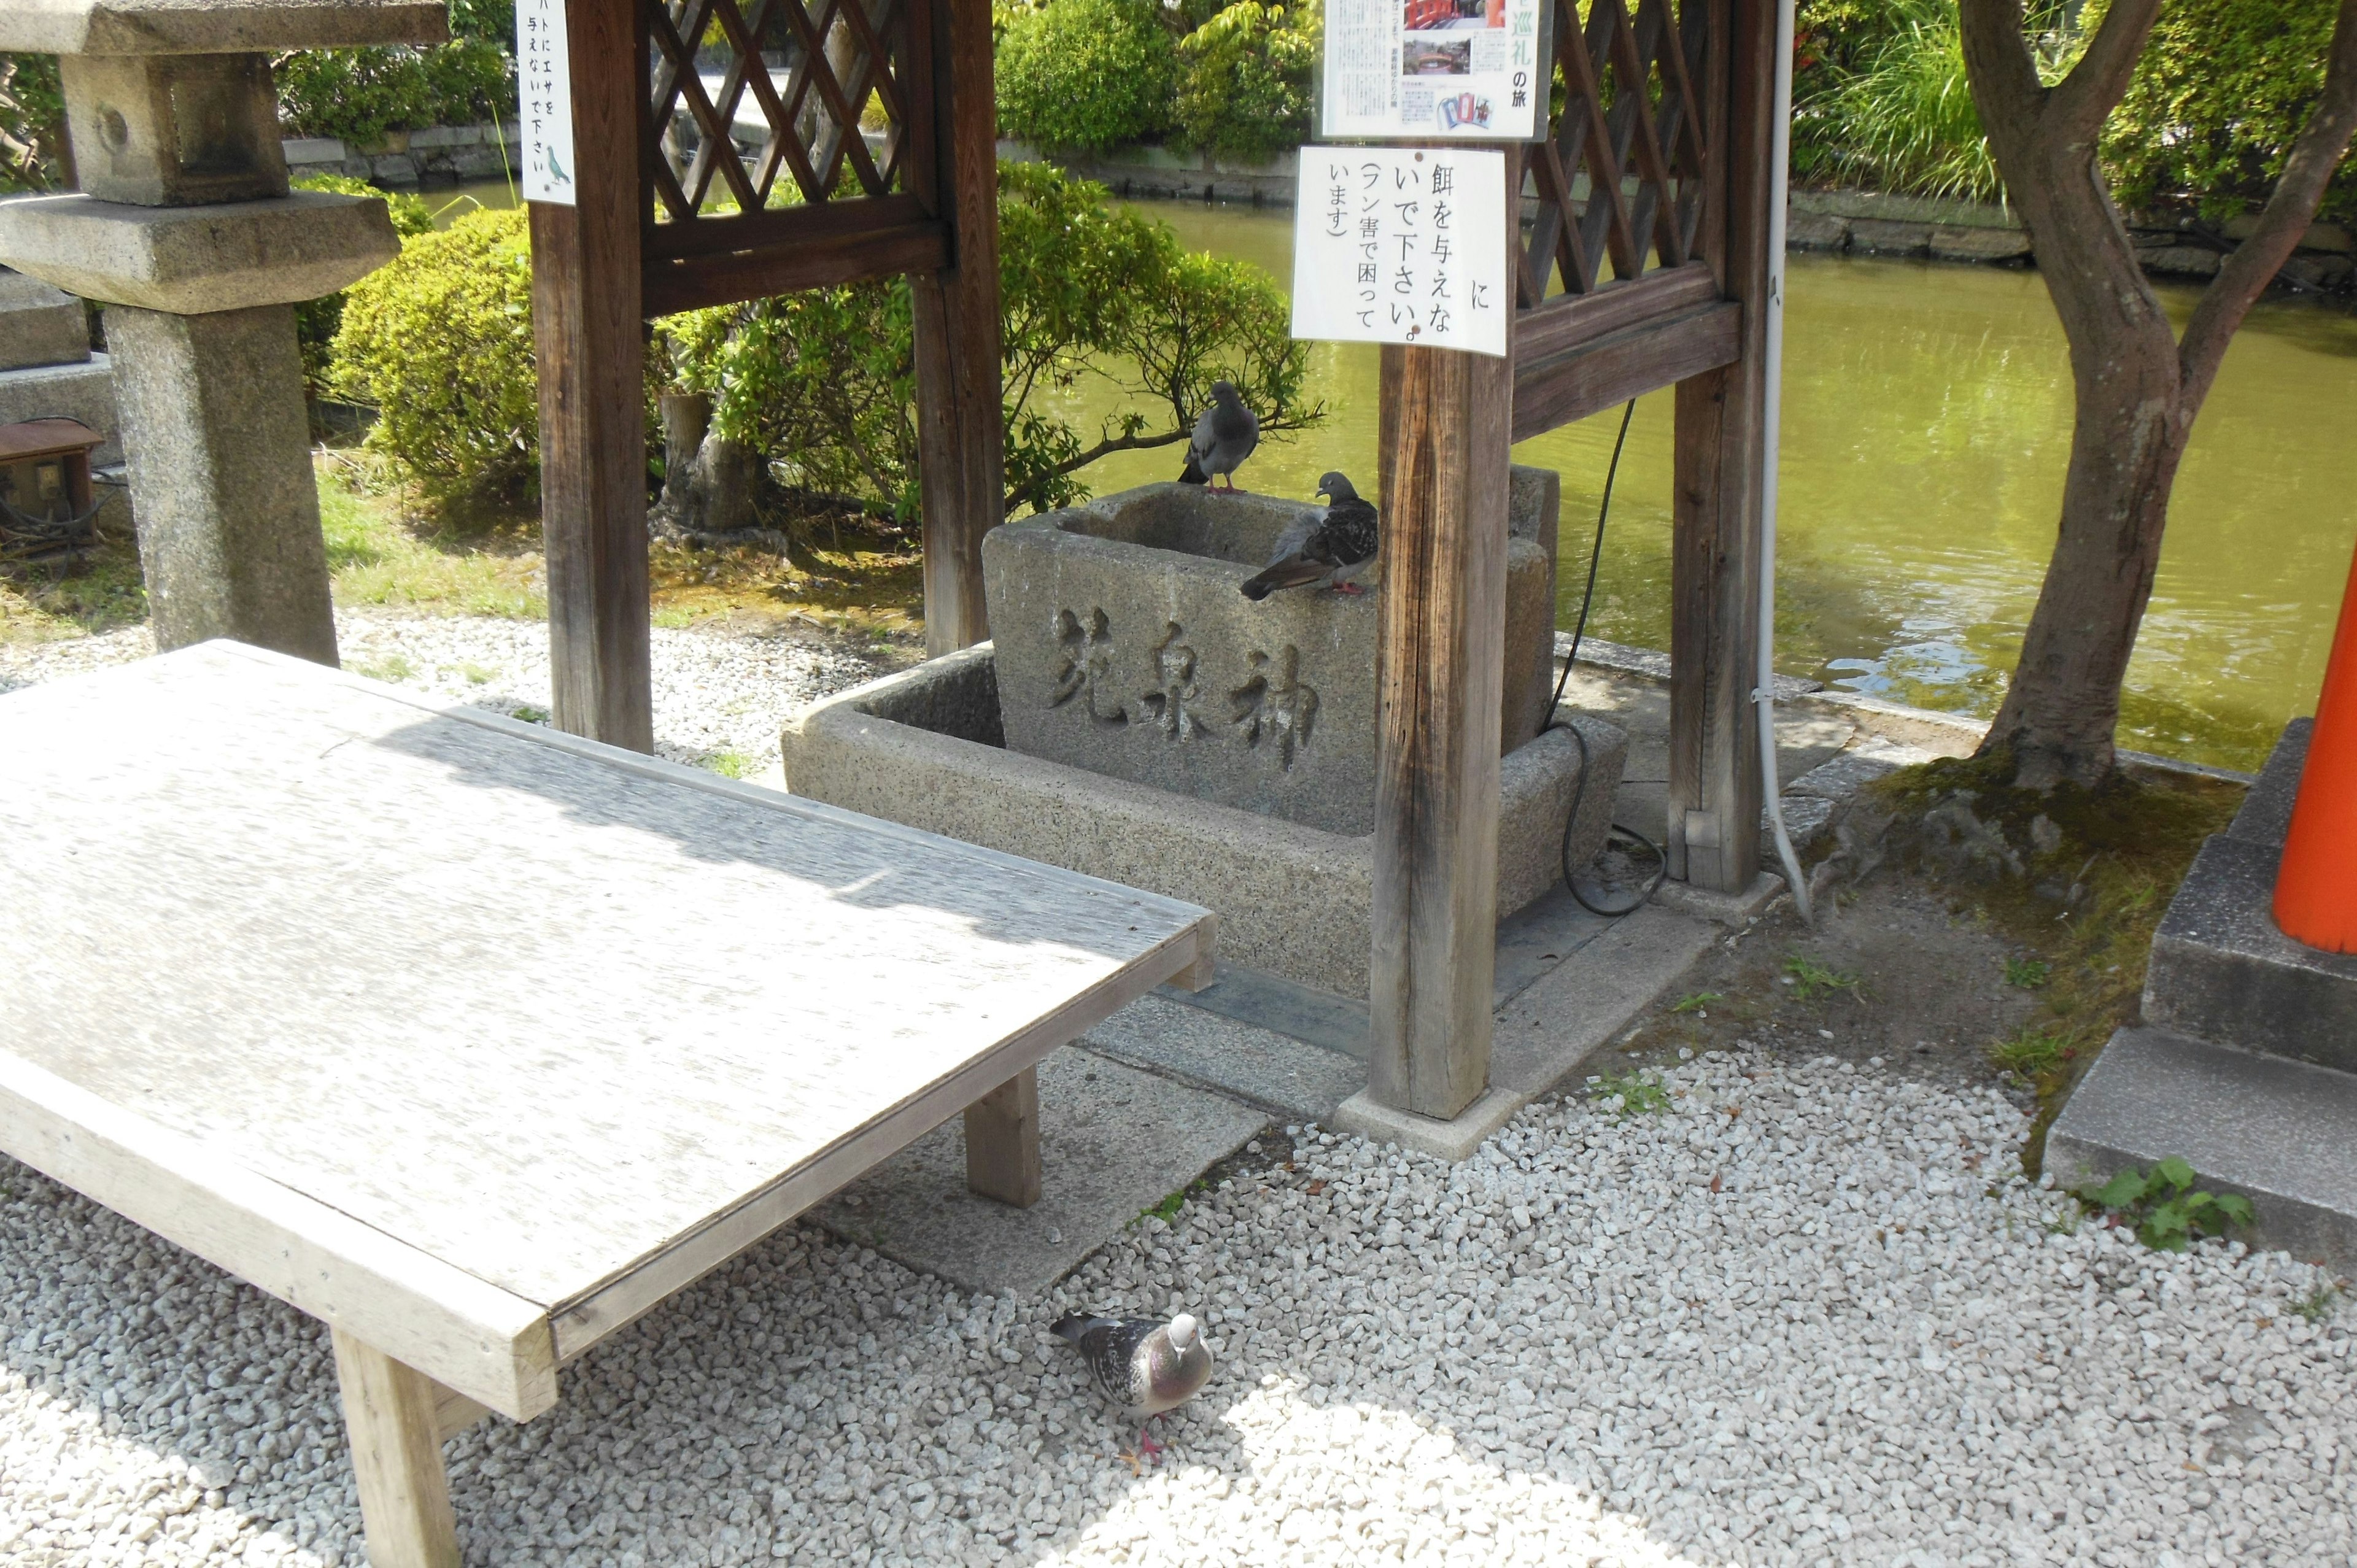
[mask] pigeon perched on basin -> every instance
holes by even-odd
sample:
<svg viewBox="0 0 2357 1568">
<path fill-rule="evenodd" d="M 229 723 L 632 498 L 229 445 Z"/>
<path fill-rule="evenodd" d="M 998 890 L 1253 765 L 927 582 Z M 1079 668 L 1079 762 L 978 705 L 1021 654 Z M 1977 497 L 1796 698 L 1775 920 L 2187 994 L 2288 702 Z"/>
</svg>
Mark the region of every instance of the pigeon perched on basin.
<svg viewBox="0 0 2357 1568">
<path fill-rule="evenodd" d="M 1187 463 L 1179 482 L 1208 485 L 1214 478 L 1226 478 L 1226 486 L 1211 488 L 1234 492 L 1232 474 L 1255 450 L 1259 436 L 1259 420 L 1231 382 L 1222 380 L 1211 384 L 1212 402 L 1200 413 L 1192 432 Z"/>
<path fill-rule="evenodd" d="M 1364 591 L 1352 580 L 1379 553 L 1379 516 L 1375 507 L 1359 496 L 1346 475 L 1329 470 L 1319 480 L 1319 492 L 1330 500 L 1325 511 L 1302 518 L 1281 532 L 1268 566 L 1239 586 L 1245 597 L 1257 602 L 1284 588 L 1332 585 L 1339 593 L 1356 594 Z"/>
<path fill-rule="evenodd" d="M 1078 1348 L 1100 1387 L 1122 1406 L 1127 1418 L 1142 1423 L 1137 1452 L 1150 1456 L 1162 1449 L 1146 1429 L 1156 1418 L 1192 1399 L 1208 1381 L 1212 1361 L 1196 1318 L 1183 1313 L 1166 1322 L 1150 1318 L 1119 1318 L 1084 1314 L 1067 1314 L 1051 1326 L 1051 1332 Z"/>
</svg>

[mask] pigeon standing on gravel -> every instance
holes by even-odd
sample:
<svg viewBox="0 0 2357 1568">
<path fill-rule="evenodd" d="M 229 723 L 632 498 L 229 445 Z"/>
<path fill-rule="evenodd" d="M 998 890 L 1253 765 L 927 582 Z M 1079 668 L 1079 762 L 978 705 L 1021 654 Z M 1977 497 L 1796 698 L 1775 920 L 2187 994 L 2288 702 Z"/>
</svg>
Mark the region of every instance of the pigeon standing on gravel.
<svg viewBox="0 0 2357 1568">
<path fill-rule="evenodd" d="M 1191 435 L 1187 464 L 1179 482 L 1208 485 L 1217 476 L 1228 478 L 1223 489 L 1233 494 L 1232 474 L 1255 450 L 1259 436 L 1259 421 L 1231 382 L 1222 380 L 1211 384 L 1212 401 L 1199 416 Z"/>
<path fill-rule="evenodd" d="M 1141 1423 L 1138 1451 L 1141 1455 L 1157 1455 L 1163 1447 L 1146 1430 L 1156 1418 L 1192 1399 L 1209 1380 L 1212 1360 L 1195 1317 L 1182 1313 L 1166 1323 L 1153 1318 L 1116 1318 L 1083 1314 L 1067 1314 L 1052 1325 L 1051 1332 L 1080 1348 L 1095 1380 L 1109 1396 L 1121 1402 L 1128 1418 Z"/>
<path fill-rule="evenodd" d="M 1338 471 L 1329 471 L 1319 480 L 1319 493 L 1330 499 L 1326 511 L 1301 519 L 1282 532 L 1268 566 L 1239 586 L 1245 597 L 1258 602 L 1276 591 L 1297 587 L 1331 585 L 1339 593 L 1356 594 L 1364 591 L 1352 580 L 1379 552 L 1379 516 L 1375 507 L 1359 496 L 1349 479 Z"/>
</svg>

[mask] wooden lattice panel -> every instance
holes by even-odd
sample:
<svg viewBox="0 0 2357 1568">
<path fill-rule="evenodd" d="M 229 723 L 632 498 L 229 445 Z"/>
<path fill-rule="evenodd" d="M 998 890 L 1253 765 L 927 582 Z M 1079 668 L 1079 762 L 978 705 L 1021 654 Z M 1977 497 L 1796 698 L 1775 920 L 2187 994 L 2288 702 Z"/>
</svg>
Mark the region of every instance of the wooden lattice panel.
<svg viewBox="0 0 2357 1568">
<path fill-rule="evenodd" d="M 847 197 L 883 197 L 898 188 L 911 117 L 900 74 L 909 0 L 648 0 L 644 6 L 651 67 L 650 185 L 657 220 L 688 223 L 703 220 L 716 208 L 750 213 L 769 207 L 789 179 L 787 196 L 811 205 Z M 859 124 L 872 104 L 885 126 L 878 146 L 871 148 Z M 725 60 L 716 78 L 716 53 Z"/>
<path fill-rule="evenodd" d="M 1547 140 L 1530 149 L 1530 168 L 1540 207 L 1518 269 L 1520 303 L 1527 309 L 1547 297 L 1551 272 L 1558 272 L 1564 292 L 1582 295 L 1598 288 L 1609 261 L 1613 279 L 1634 279 L 1652 268 L 1678 267 L 1694 259 L 1709 156 L 1701 96 L 1711 32 L 1710 0 L 1637 0 L 1633 15 L 1625 0 L 1589 0 L 1584 24 L 1577 0 L 1557 0 L 1554 45 L 1567 94 Z"/>
</svg>

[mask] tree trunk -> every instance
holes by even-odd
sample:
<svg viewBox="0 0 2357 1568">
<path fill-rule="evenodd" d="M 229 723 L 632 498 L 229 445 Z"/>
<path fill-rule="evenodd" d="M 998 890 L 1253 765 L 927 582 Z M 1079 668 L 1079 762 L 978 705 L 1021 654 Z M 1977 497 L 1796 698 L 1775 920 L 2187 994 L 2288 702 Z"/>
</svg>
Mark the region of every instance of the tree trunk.
<svg viewBox="0 0 2357 1568">
<path fill-rule="evenodd" d="M 759 453 L 722 437 L 711 427 L 712 400 L 708 394 L 665 392 L 658 400 L 665 443 L 666 468 L 662 493 L 651 516 L 658 532 L 720 533 L 757 525 L 756 505 L 763 471 Z"/>
<path fill-rule="evenodd" d="M 2021 0 L 1962 0 L 1961 19 L 1968 82 L 2009 198 L 2020 214 L 2069 344 L 2074 381 L 2074 425 L 2059 535 L 2013 680 L 1980 753 L 2011 757 L 2015 784 L 2042 790 L 2066 781 L 2090 789 L 2112 776 L 2122 684 L 2155 579 L 2171 489 L 2193 424 L 2233 330 L 2304 232 L 2357 124 L 2357 0 L 2342 0 L 2324 93 L 2293 150 L 2257 228 L 2209 287 L 2180 344 L 2136 260 L 2096 156 L 2104 122 L 2123 95 L 2158 15 L 2158 0 L 2115 0 L 2070 76 L 2051 88 L 2042 83 L 2026 38 Z"/>
</svg>

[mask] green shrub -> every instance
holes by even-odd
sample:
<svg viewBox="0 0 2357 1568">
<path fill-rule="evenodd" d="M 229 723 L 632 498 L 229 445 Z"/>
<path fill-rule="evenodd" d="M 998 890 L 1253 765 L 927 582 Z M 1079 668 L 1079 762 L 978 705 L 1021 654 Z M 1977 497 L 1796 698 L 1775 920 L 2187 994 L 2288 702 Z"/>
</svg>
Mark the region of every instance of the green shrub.
<svg viewBox="0 0 2357 1568">
<path fill-rule="evenodd" d="M 380 411 L 367 445 L 390 456 L 433 501 L 448 506 L 522 501 L 536 490 L 538 413 L 531 306 L 532 281 L 526 214 L 520 209 L 482 209 L 462 216 L 448 231 L 418 234 L 405 242 L 401 257 L 349 289 L 335 343 L 329 385 L 335 393 Z"/>
<path fill-rule="evenodd" d="M 0 194 L 49 188 L 57 180 L 57 160 L 63 140 L 63 108 L 57 57 L 38 54 L 0 53 Z"/>
<path fill-rule="evenodd" d="M 1007 14 L 996 67 L 1001 131 L 1050 151 L 1079 154 L 1099 153 L 1159 134 L 1167 126 L 1174 66 L 1172 42 L 1150 0 L 1049 0 L 1043 9 Z"/>
<path fill-rule="evenodd" d="M 2197 1173 L 2182 1157 L 2170 1156 L 2160 1161 L 2148 1174 L 2131 1167 L 2115 1174 L 2108 1182 L 2086 1184 L 2073 1193 L 2085 1208 L 2105 1215 L 2112 1224 L 2132 1229 L 2142 1245 L 2160 1251 L 2183 1252 L 2190 1240 L 2223 1234 L 2230 1226 L 2251 1227 L 2256 1218 L 2250 1199 L 2238 1194 L 2212 1194 L 2196 1187 Z"/>
<path fill-rule="evenodd" d="M 2214 222 L 2264 204 L 2295 140 L 2320 95 L 2337 5 L 2330 0 L 2169 0 L 2163 11 L 2129 91 L 2106 127 L 2104 151 L 2124 206 L 2143 206 L 2161 198 L 2190 196 Z M 2319 215 L 2329 220 L 2357 219 L 2357 157 L 2348 157 L 2329 188 Z M 2098 20 L 2092 5 L 2086 27 Z"/>
<path fill-rule="evenodd" d="M 1171 119 L 1181 141 L 1188 146 L 1237 160 L 1261 161 L 1306 143 L 1311 134 L 1313 80 L 1319 51 L 1320 16 L 1316 0 L 1292 11 L 1254 0 L 1237 0 L 1178 44 L 1178 81 Z"/>
<path fill-rule="evenodd" d="M 334 342 L 342 318 L 346 295 L 340 292 L 296 306 L 296 325 L 307 392 L 315 397 L 327 387 Z M 314 175 L 292 181 L 295 188 L 385 199 L 393 231 L 404 240 L 433 231 L 431 213 L 424 201 L 414 194 L 382 191 L 361 180 L 336 175 Z"/>
<path fill-rule="evenodd" d="M 339 138 L 364 147 L 380 144 L 388 134 L 446 124 L 475 124 L 515 113 L 513 64 L 505 45 L 485 38 L 460 38 L 426 48 L 393 46 L 293 52 L 274 59 L 282 125 L 289 134 Z"/>
</svg>

